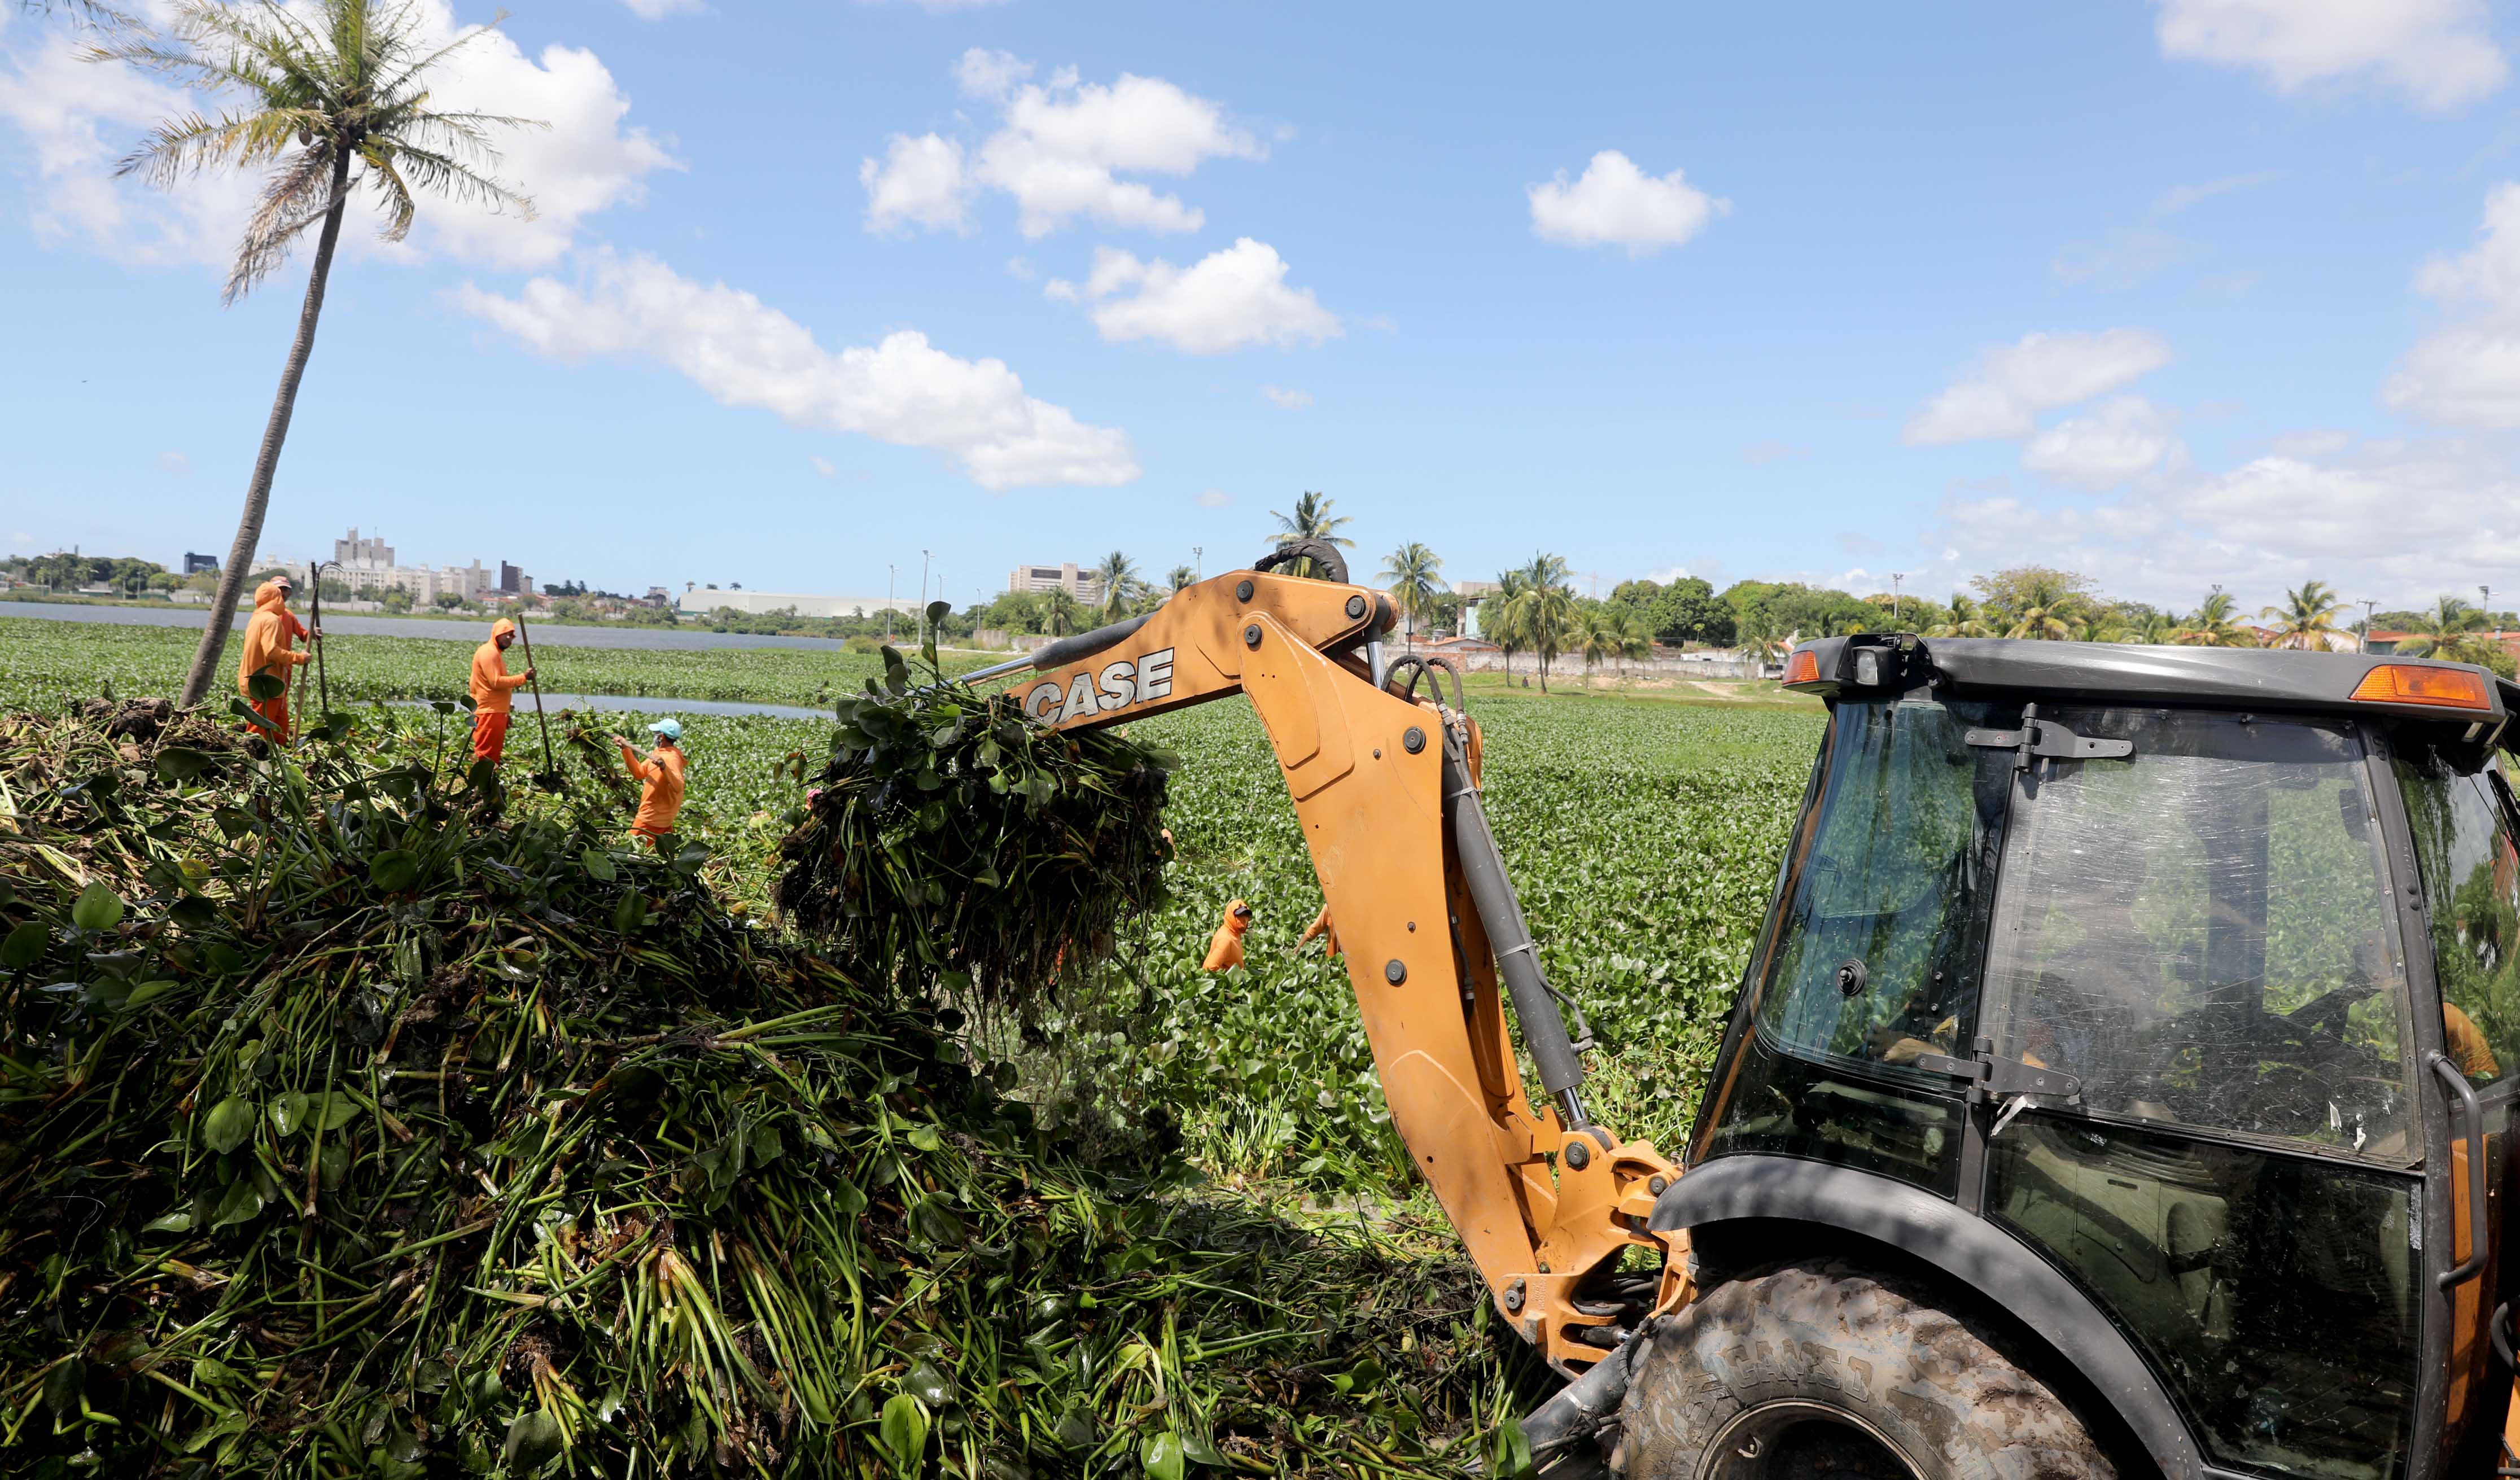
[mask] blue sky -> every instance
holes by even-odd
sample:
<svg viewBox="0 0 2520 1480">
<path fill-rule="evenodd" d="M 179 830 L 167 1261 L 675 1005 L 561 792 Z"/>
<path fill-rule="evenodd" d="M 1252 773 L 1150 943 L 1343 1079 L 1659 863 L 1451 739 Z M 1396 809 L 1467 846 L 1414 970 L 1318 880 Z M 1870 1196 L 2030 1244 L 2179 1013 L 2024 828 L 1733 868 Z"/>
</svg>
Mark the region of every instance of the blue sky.
<svg viewBox="0 0 2520 1480">
<path fill-rule="evenodd" d="M 2520 117 L 2508 72 L 2520 16 L 2474 0 L 2098 0 L 2081 5 L 1563 8 L 582 1 L 523 8 L 466 57 L 447 98 L 544 119 L 497 167 L 541 206 L 531 224 L 441 206 L 406 246 L 344 252 L 275 493 L 266 549 L 302 553 L 356 523 L 425 561 L 512 559 L 542 578 L 873 594 L 930 550 L 957 604 L 1002 587 L 1010 565 L 1128 551 L 1147 569 L 1247 562 L 1301 489 L 1334 496 L 1368 571 L 1399 541 L 1424 540 L 1463 578 L 1552 550 L 1590 582 L 1688 571 L 1945 592 L 1976 572 L 2033 561 L 2084 569 L 2113 593 L 2184 607 L 2218 581 L 2254 607 L 2309 575 L 2388 605 L 2520 582 Z M 303 283 L 303 256 L 237 308 L 217 298 L 244 187 L 210 182 L 161 196 L 105 180 L 112 158 L 176 101 L 153 83 L 67 59 L 71 25 L 0 13 L 0 539 L 161 558 L 226 546 Z M 487 20 L 483 8 L 419 0 L 433 27 Z"/>
</svg>

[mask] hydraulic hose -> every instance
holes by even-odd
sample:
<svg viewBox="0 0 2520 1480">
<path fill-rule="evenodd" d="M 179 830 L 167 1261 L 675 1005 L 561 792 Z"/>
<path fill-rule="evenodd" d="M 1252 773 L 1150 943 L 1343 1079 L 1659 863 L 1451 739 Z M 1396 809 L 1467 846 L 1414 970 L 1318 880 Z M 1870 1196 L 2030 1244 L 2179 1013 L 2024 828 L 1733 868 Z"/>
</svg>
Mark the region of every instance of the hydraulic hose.
<svg viewBox="0 0 2520 1480">
<path fill-rule="evenodd" d="M 1464 880 L 1507 985 L 1526 1046 L 1539 1072 L 1544 1090 L 1558 1105 L 1568 1130 L 1588 1129 L 1591 1123 L 1579 1096 L 1585 1073 L 1545 978 L 1529 931 L 1467 766 L 1462 738 L 1455 725 L 1444 725 L 1443 775 L 1446 812 Z"/>
</svg>

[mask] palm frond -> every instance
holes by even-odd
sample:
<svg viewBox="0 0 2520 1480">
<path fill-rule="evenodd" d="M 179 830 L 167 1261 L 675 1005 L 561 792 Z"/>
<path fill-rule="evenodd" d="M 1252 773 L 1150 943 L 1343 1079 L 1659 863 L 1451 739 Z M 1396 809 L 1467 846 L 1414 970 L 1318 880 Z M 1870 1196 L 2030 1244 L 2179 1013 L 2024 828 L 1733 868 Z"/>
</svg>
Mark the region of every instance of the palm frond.
<svg viewBox="0 0 2520 1480">
<path fill-rule="evenodd" d="M 337 204 L 330 185 L 335 159 L 328 142 L 320 143 L 301 152 L 269 176 L 249 217 L 222 299 L 232 304 L 286 260 L 291 245 L 309 226 L 322 219 Z"/>
</svg>

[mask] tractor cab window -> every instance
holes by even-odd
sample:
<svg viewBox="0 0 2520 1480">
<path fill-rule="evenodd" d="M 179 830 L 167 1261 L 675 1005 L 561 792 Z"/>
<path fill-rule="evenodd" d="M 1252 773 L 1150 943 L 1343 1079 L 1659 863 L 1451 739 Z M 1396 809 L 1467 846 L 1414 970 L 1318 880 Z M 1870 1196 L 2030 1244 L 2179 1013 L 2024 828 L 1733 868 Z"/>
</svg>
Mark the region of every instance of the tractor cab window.
<svg viewBox="0 0 2520 1480">
<path fill-rule="evenodd" d="M 1759 1020 L 1773 1038 L 1796 1050 L 1912 1075 L 1918 1054 L 1965 1053 L 1974 1021 L 1987 895 L 2010 773 L 1965 740 L 1969 728 L 1998 722 L 1989 705 L 1936 702 L 1921 689 L 1896 701 L 1840 703 L 1832 726 L 1823 789 L 1795 858 L 1769 960 Z M 1922 1075 L 1945 1087 L 1949 1076 Z"/>
<path fill-rule="evenodd" d="M 2033 761 L 2012 815 L 1987 973 L 1989 1013 L 2000 1054 L 2077 1077 L 2082 1113 L 2304 1143 L 2329 1152 L 2405 1166 L 2420 1152 L 2403 1047 L 2409 1041 L 2405 981 L 2362 741 L 2349 725 L 2171 710 L 2060 710 L 2048 716 L 2084 738 L 2131 740 L 2126 758 Z"/>
<path fill-rule="evenodd" d="M 2477 1087 L 2498 1083 L 2520 1069 L 2520 862 L 2502 806 L 2503 777 L 2410 738 L 2402 736 L 2397 766 L 2426 900 L 2443 1005 L 2446 1049 L 2456 1067 Z"/>
</svg>

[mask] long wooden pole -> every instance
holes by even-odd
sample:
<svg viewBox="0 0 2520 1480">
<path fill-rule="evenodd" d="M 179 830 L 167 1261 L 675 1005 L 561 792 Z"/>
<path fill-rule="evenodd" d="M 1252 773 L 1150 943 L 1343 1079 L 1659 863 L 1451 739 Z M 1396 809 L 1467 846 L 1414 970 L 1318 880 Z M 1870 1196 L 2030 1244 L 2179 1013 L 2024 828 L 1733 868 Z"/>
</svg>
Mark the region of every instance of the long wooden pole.
<svg viewBox="0 0 2520 1480">
<path fill-rule="evenodd" d="M 546 762 L 544 775 L 553 775 L 556 770 L 549 741 L 547 724 L 537 676 L 529 681 L 533 691 L 537 717 Z M 535 673 L 536 667 L 530 646 L 530 640 L 522 614 L 523 606 L 520 600 L 517 621 L 519 640 L 524 651 L 529 673 Z"/>
<path fill-rule="evenodd" d="M 310 579 L 313 589 L 310 626 L 316 630 L 310 640 L 313 647 L 320 701 L 323 715 L 329 721 L 329 682 L 320 636 L 320 588 L 321 584 L 320 565 L 310 561 Z"/>
<path fill-rule="evenodd" d="M 292 746 L 302 730 L 302 716 L 304 692 L 308 685 L 308 670 L 313 665 L 306 663 L 295 664 L 295 695 L 289 723 L 283 740 Z M 311 630 L 314 623 L 310 612 L 310 630 L 308 642 L 310 650 L 317 646 Z M 320 592 L 310 593 L 310 600 L 320 600 Z M 284 641 L 288 633 L 284 625 L 282 632 Z"/>
</svg>

